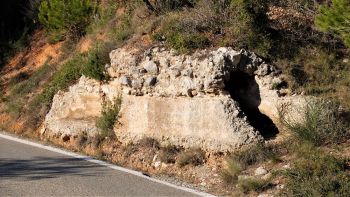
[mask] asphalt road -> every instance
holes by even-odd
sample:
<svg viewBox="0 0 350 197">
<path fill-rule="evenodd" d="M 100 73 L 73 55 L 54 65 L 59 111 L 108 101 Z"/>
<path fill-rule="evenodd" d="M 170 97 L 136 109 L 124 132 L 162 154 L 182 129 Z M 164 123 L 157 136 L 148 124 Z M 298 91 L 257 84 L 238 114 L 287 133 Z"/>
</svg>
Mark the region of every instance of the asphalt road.
<svg viewBox="0 0 350 197">
<path fill-rule="evenodd" d="M 123 171 L 117 170 L 110 167 L 106 166 L 63 154 L 26 144 L 6 139 L 0 136 L 0 196 L 182 196 L 196 196 L 205 194 L 176 187 L 157 182 L 151 179 Z"/>
</svg>

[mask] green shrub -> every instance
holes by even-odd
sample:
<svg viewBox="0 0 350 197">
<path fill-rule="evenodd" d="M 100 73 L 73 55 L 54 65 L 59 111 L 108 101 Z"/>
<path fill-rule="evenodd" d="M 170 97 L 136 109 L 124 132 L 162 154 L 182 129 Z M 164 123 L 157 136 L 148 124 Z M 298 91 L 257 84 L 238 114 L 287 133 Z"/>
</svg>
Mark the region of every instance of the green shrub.
<svg viewBox="0 0 350 197">
<path fill-rule="evenodd" d="M 44 90 L 34 102 L 38 104 L 38 103 L 42 102 L 50 104 L 52 100 L 54 95 L 60 90 L 68 88 L 71 85 L 83 75 L 90 77 L 97 80 L 103 80 L 107 79 L 107 75 L 105 71 L 104 65 L 108 62 L 108 54 L 110 47 L 104 44 L 97 45 L 97 46 L 88 52 L 79 54 L 75 56 L 64 64 L 61 67 L 58 71 L 54 73 L 50 83 L 44 88 Z"/>
<path fill-rule="evenodd" d="M 103 106 L 102 115 L 96 122 L 97 129 L 98 127 L 100 131 L 100 135 L 106 137 L 110 137 L 114 135 L 113 128 L 118 118 L 118 116 L 120 109 L 122 100 L 120 96 L 113 101 L 113 103 L 109 102 L 104 103 Z"/>
<path fill-rule="evenodd" d="M 221 45 L 233 45 L 238 48 L 246 48 L 251 50 L 255 50 L 258 54 L 267 56 L 271 47 L 271 42 L 268 33 L 264 29 L 267 24 L 266 9 L 267 11 L 267 4 L 260 1 L 251 0 L 247 1 L 238 0 L 240 1 L 226 0 L 222 1 L 210 0 L 208 1 L 198 1 L 193 8 L 167 14 L 160 27 L 159 31 L 155 31 L 153 38 L 159 40 L 164 37 L 167 45 L 178 50 L 180 53 L 184 53 L 217 44 L 218 40 Z"/>
<path fill-rule="evenodd" d="M 195 30 L 193 26 L 190 21 L 183 20 L 182 16 L 178 15 L 173 15 L 164 21 L 163 25 L 161 29 L 157 34 L 163 34 L 166 39 L 167 45 L 181 53 L 186 53 L 194 49 L 203 48 L 209 45 L 209 39 Z"/>
<path fill-rule="evenodd" d="M 4 96 L 4 101 L 7 107 L 7 111 L 11 113 L 14 118 L 18 118 L 21 113 L 25 111 L 25 107 L 27 103 L 28 97 L 29 94 L 34 92 L 41 86 L 39 85 L 49 79 L 52 72 L 53 66 L 45 64 L 30 76 L 26 73 L 20 73 L 10 81 L 11 86 L 12 85 L 10 93 L 6 98 Z"/>
<path fill-rule="evenodd" d="M 20 83 L 21 82 L 26 80 L 30 77 L 29 76 L 27 72 L 21 72 L 17 74 L 17 75 L 10 79 L 9 84 L 11 86 L 13 86 Z"/>
<path fill-rule="evenodd" d="M 119 42 L 124 41 L 131 37 L 131 36 L 134 31 L 132 26 L 131 17 L 131 13 L 128 13 L 119 19 L 119 23 L 117 27 L 117 28 L 112 29 L 112 39 L 114 39 Z M 131 12 L 130 10 L 129 12 Z"/>
<path fill-rule="evenodd" d="M 230 14 L 229 19 L 227 26 L 229 27 L 228 35 L 233 37 L 233 44 L 237 47 L 252 50 L 258 54 L 266 57 L 269 55 L 272 44 L 269 32 L 268 25 L 268 19 L 266 14 L 268 6 L 268 1 L 264 0 L 232 0 L 229 8 L 233 10 Z"/>
<path fill-rule="evenodd" d="M 253 191 L 256 192 L 261 192 L 272 186 L 271 183 L 267 180 L 260 179 L 254 178 L 247 178 L 245 179 L 240 179 L 237 184 L 240 191 L 246 194 Z"/>
<path fill-rule="evenodd" d="M 350 24 L 350 2 L 347 0 L 332 0 L 332 5 L 330 6 L 324 5 L 326 6 L 320 6 L 319 11 L 320 12 L 315 21 L 318 28 L 323 31 L 328 32 L 334 33 L 336 35 L 341 36 L 347 46 L 350 47 L 350 30 L 349 32 Z"/>
<path fill-rule="evenodd" d="M 226 185 L 231 185 L 231 186 L 237 182 L 238 180 L 238 176 L 241 171 L 242 170 L 240 165 L 234 160 L 232 159 L 228 159 L 227 164 L 228 162 L 228 167 L 221 172 L 220 174 L 222 179 Z"/>
<path fill-rule="evenodd" d="M 350 78 L 349 74 L 350 68 L 350 62 L 344 61 L 347 57 L 337 53 L 333 48 L 325 48 L 313 46 L 314 47 L 302 47 L 295 55 L 294 59 L 286 59 L 277 61 L 276 64 L 282 67 L 281 69 L 288 75 L 287 82 L 288 80 L 288 87 L 290 87 L 292 91 L 301 93 L 302 92 L 308 95 L 312 95 L 340 102 L 343 107 L 350 109 L 350 102 L 348 93 L 350 90 Z"/>
<path fill-rule="evenodd" d="M 312 101 L 308 101 L 303 109 L 299 110 L 300 116 L 295 119 L 291 119 L 286 110 L 280 110 L 280 114 L 281 120 L 296 136 L 299 140 L 308 142 L 313 144 L 319 146 L 330 144 L 336 144 L 344 141 L 349 138 L 349 131 L 339 112 L 339 106 L 334 103 L 321 100 L 314 100 Z"/>
<path fill-rule="evenodd" d="M 33 92 L 37 87 L 38 89 L 39 84 L 43 82 L 49 78 L 51 73 L 52 73 L 53 68 L 50 64 L 45 64 L 35 72 L 29 77 L 27 74 L 23 73 L 21 75 L 21 73 L 11 80 L 12 83 L 16 83 L 11 90 L 11 96 L 14 97 L 21 97 L 27 94 Z"/>
<path fill-rule="evenodd" d="M 83 74 L 89 77 L 100 81 L 104 80 L 108 78 L 108 76 L 105 71 L 105 64 L 108 63 L 109 58 L 108 57 L 109 51 L 106 51 L 109 49 L 102 46 L 97 46 L 96 48 L 91 51 L 88 52 L 85 57 L 85 61 L 81 62 L 83 63 L 82 75 Z"/>
<path fill-rule="evenodd" d="M 77 66 L 82 62 L 82 56 L 78 55 L 71 60 L 62 65 L 60 69 L 54 73 L 49 83 L 45 84 L 44 89 L 41 93 L 34 97 L 30 102 L 28 106 L 27 113 L 28 118 L 27 123 L 30 127 L 34 128 L 39 125 L 40 121 L 44 118 L 50 107 L 53 98 L 56 93 L 60 90 L 68 88 L 71 85 L 77 80 L 78 80 L 81 75 L 81 67 Z"/>
<path fill-rule="evenodd" d="M 264 145 L 265 144 L 258 143 L 258 144 L 250 146 L 245 149 L 241 151 L 236 152 L 231 156 L 231 160 L 235 161 L 242 169 L 244 169 L 249 166 L 253 165 L 257 163 L 263 162 L 267 160 L 278 161 L 279 159 L 274 151 L 270 148 Z"/>
<path fill-rule="evenodd" d="M 332 156 L 328 155 L 316 150 L 304 155 L 303 157 L 294 162 L 294 164 L 291 169 L 286 171 L 285 176 L 287 180 L 285 189 L 281 193 L 282 196 L 343 196 L 350 196 L 350 177 L 346 170 L 347 166 L 346 161 L 338 159 Z"/>
<path fill-rule="evenodd" d="M 287 148 L 285 144 L 282 144 L 266 146 L 265 144 L 260 143 L 253 145 L 249 146 L 242 150 L 234 153 L 227 159 L 228 167 L 221 172 L 221 177 L 223 181 L 226 185 L 231 185 L 236 184 L 238 180 L 238 176 L 241 171 L 247 169 L 247 167 L 257 164 L 262 162 L 269 161 L 276 163 L 281 162 L 279 155 L 286 154 L 284 149 L 289 149 L 289 147 Z M 249 185 L 249 181 L 243 183 Z M 245 187 L 245 185 L 241 187 Z"/>
<path fill-rule="evenodd" d="M 105 71 L 104 65 L 109 61 L 108 55 L 113 43 L 105 43 L 101 44 L 97 44 L 93 49 L 88 52 L 78 54 L 74 56 L 60 67 L 53 75 L 47 84 L 45 84 L 44 89 L 41 93 L 32 99 L 29 104 L 27 111 L 28 117 L 27 121 L 29 125 L 37 126 L 40 122 L 47 112 L 54 96 L 59 90 L 63 90 L 67 88 L 74 83 L 83 75 L 93 78 L 97 80 L 106 80 L 108 77 Z M 21 89 L 17 89 L 21 92 L 30 92 L 34 85 L 38 83 L 42 77 L 41 75 L 46 76 L 47 74 L 51 74 L 51 72 L 47 72 L 44 70 L 49 68 L 43 67 L 43 71 L 39 71 L 30 78 L 29 83 L 25 85 L 23 90 Z"/>
<path fill-rule="evenodd" d="M 114 19 L 116 15 L 116 11 L 119 6 L 120 1 L 110 0 L 106 0 L 107 4 L 100 3 L 96 8 L 96 14 L 94 18 L 93 17 L 90 24 L 87 28 L 87 32 L 88 34 L 92 34 L 96 31 L 100 31 L 104 27 L 107 25 L 109 25 L 110 21 Z"/>
<path fill-rule="evenodd" d="M 67 88 L 77 80 L 79 79 L 79 78 L 82 74 L 81 64 L 83 63 L 83 56 L 81 55 L 77 55 L 72 59 L 64 64 L 53 76 L 53 77 L 50 83 L 45 87 L 43 92 L 39 95 L 38 100 L 38 102 L 43 102 L 49 104 L 50 104 L 55 94 L 60 90 L 65 89 Z"/>
<path fill-rule="evenodd" d="M 19 118 L 19 117 L 21 114 L 24 104 L 25 104 L 23 100 L 11 100 L 13 101 L 8 101 L 6 104 L 6 108 L 7 112 L 9 112 L 11 116 L 15 119 Z"/>
<path fill-rule="evenodd" d="M 347 72 L 348 66 L 346 63 L 341 62 L 334 52 L 335 51 L 330 51 L 320 48 L 306 48 L 300 50 L 296 57 L 292 61 L 295 66 L 289 66 L 294 69 L 298 69 L 292 67 L 298 67 L 303 66 L 299 69 L 301 74 L 294 73 L 296 84 L 293 86 L 302 86 L 304 90 L 307 94 L 316 95 L 323 95 L 328 92 L 336 90 L 339 86 L 342 81 L 347 81 L 346 77 L 341 75 L 342 72 Z"/>
<path fill-rule="evenodd" d="M 164 13 L 180 9 L 184 7 L 193 7 L 196 1 L 197 0 L 162 0 L 153 2 L 148 0 L 143 0 L 143 1 L 150 11 L 155 12 L 158 14 Z"/>
<path fill-rule="evenodd" d="M 210 40 L 212 32 L 217 32 L 220 28 L 221 22 L 220 18 L 216 16 L 216 12 L 207 4 L 213 5 L 217 1 L 209 1 L 206 3 L 203 1 L 201 1 L 196 4 L 195 8 L 167 14 L 161 24 L 159 31 L 155 31 L 153 38 L 160 40 L 164 37 L 167 45 L 177 50 L 181 53 L 186 53 L 194 50 L 203 48 L 207 47 L 211 44 Z"/>
<path fill-rule="evenodd" d="M 54 42 L 58 41 L 62 39 L 66 36 L 73 38 L 78 38 L 85 34 L 86 28 L 90 22 L 92 16 L 94 12 L 96 5 L 93 0 L 43 0 L 39 8 L 39 21 L 46 29 L 49 32 L 51 40 Z"/>
<path fill-rule="evenodd" d="M 3 54 L 0 57 L 0 67 L 4 65 L 1 64 L 1 61 L 8 62 L 15 54 L 24 50 L 29 43 L 29 40 L 31 31 L 29 28 L 25 27 L 24 27 L 22 31 L 22 34 L 15 40 L 11 40 L 7 42 L 9 43 L 0 43 L 0 50 Z"/>
<path fill-rule="evenodd" d="M 205 153 L 201 149 L 195 148 L 191 148 L 193 149 L 186 150 L 186 151 L 179 154 L 178 159 L 178 165 L 181 167 L 185 166 L 190 164 L 196 166 L 203 164 L 205 161 Z"/>
<path fill-rule="evenodd" d="M 107 80 L 108 79 L 108 75 L 105 70 L 105 65 L 110 62 L 109 55 L 110 51 L 115 47 L 116 43 L 113 41 L 110 42 L 98 43 L 97 43 L 93 49 L 86 53 L 82 53 L 83 57 L 81 64 L 82 70 L 82 74 L 99 81 Z"/>
</svg>

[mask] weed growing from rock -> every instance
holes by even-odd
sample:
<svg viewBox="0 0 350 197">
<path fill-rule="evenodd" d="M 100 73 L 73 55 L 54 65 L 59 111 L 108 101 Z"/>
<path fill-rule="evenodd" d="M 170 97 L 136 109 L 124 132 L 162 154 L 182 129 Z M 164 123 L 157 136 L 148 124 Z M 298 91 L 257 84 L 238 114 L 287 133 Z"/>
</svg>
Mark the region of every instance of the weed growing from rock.
<svg viewBox="0 0 350 197">
<path fill-rule="evenodd" d="M 114 135 L 113 129 L 114 125 L 117 120 L 121 105 L 122 100 L 121 97 L 117 97 L 112 103 L 110 102 L 105 102 L 103 105 L 102 115 L 96 122 L 97 129 L 98 127 L 100 131 L 100 135 L 103 137 L 110 137 Z"/>
</svg>

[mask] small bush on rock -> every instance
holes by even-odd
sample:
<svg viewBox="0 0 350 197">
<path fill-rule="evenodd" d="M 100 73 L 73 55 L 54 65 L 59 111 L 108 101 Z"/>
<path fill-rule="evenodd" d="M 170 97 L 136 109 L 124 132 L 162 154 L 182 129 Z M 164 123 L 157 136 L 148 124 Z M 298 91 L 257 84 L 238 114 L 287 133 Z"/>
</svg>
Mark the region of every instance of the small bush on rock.
<svg viewBox="0 0 350 197">
<path fill-rule="evenodd" d="M 109 78 L 105 71 L 105 64 L 109 61 L 108 57 L 108 53 L 110 50 L 110 46 L 107 44 L 97 44 L 94 49 L 90 51 L 85 53 L 81 53 L 76 55 L 64 64 L 63 64 L 59 70 L 55 72 L 49 84 L 47 84 L 43 91 L 37 98 L 32 101 L 32 107 L 36 106 L 40 103 L 50 104 L 55 94 L 60 90 L 67 88 L 79 79 L 83 74 L 89 77 L 100 81 Z"/>
<path fill-rule="evenodd" d="M 109 51 L 106 51 L 110 48 L 101 46 L 97 46 L 96 48 L 92 50 L 87 53 L 85 58 L 85 62 L 83 62 L 83 66 L 82 73 L 87 76 L 96 80 L 100 81 L 104 80 L 108 78 L 108 76 L 105 71 L 105 65 L 108 61 L 109 59 L 108 57 Z"/>
<path fill-rule="evenodd" d="M 113 101 L 113 103 L 109 102 L 104 103 L 102 112 L 102 116 L 96 121 L 96 125 L 100 130 L 100 135 L 104 137 L 110 137 L 114 135 L 113 128 L 116 121 L 117 120 L 121 105 L 122 100 L 120 96 Z"/>
</svg>

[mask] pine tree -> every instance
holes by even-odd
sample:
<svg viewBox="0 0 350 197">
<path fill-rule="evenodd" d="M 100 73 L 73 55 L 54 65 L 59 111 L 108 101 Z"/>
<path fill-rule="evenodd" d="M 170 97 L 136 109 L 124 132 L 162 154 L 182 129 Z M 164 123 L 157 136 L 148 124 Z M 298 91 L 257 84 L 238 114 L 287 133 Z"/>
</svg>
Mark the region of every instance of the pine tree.
<svg viewBox="0 0 350 197">
<path fill-rule="evenodd" d="M 332 0 L 332 5 L 330 6 L 321 6 L 319 10 L 320 14 L 316 17 L 316 24 L 318 28 L 322 31 L 326 32 L 330 32 L 343 38 L 345 45 L 349 46 L 350 48 L 350 1 L 348 0 Z"/>
<path fill-rule="evenodd" d="M 94 10 L 95 4 L 90 0 L 44 0 L 41 4 L 39 10 L 39 20 L 46 29 L 50 34 L 53 41 L 57 41 L 63 38 L 64 36 L 79 37 L 85 33 L 85 29 L 89 22 L 91 16 Z"/>
</svg>

